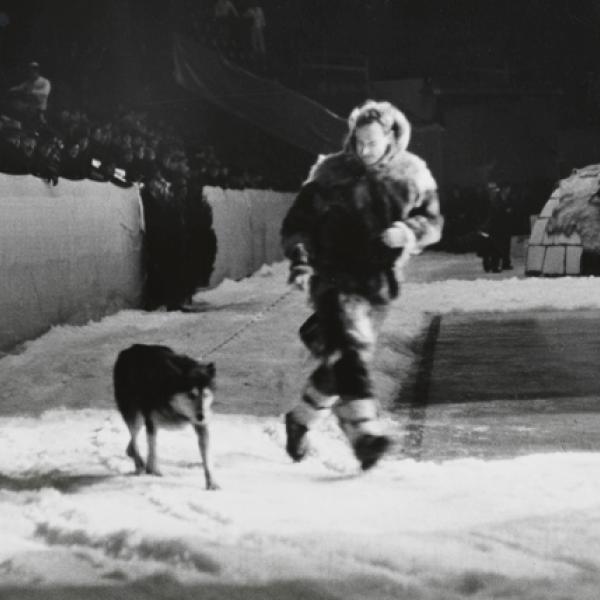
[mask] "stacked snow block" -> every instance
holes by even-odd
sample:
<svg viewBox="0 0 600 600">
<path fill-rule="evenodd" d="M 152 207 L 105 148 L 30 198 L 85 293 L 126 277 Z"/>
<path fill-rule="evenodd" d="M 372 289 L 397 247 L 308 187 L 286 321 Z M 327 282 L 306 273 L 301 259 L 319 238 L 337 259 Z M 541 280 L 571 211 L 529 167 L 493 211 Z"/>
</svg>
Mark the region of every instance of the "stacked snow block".
<svg viewBox="0 0 600 600">
<path fill-rule="evenodd" d="M 552 235 L 546 232 L 547 223 L 559 201 L 558 191 L 555 191 L 544 207 L 542 211 L 533 224 L 527 251 L 525 274 L 532 276 L 572 276 L 580 274 L 580 263 L 582 251 L 581 239 L 577 233 L 567 236 L 562 234 Z"/>
<path fill-rule="evenodd" d="M 580 198 L 583 205 L 592 196 L 597 193 L 600 186 L 600 165 L 591 165 L 582 169 L 576 170 L 568 178 L 561 180 L 538 216 L 534 217 L 527 252 L 525 271 L 526 275 L 537 276 L 575 276 L 581 274 L 581 260 L 584 249 L 580 235 L 576 231 L 570 235 L 558 234 L 550 235 L 547 230 L 548 221 L 563 199 Z"/>
</svg>

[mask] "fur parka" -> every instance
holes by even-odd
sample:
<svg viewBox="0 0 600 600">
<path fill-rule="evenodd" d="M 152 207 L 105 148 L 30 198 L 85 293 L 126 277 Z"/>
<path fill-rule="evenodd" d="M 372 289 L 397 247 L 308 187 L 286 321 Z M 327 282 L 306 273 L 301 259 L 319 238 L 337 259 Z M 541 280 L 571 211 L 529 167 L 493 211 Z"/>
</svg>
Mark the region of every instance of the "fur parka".
<svg viewBox="0 0 600 600">
<path fill-rule="evenodd" d="M 313 168 L 283 222 L 281 232 L 284 253 L 291 261 L 292 268 L 302 264 L 309 265 L 316 274 L 339 283 L 348 291 L 355 291 L 365 286 L 371 289 L 382 274 L 391 283 L 392 295 L 397 295 L 397 283 L 393 274 L 394 265 L 403 250 L 388 248 L 381 239 L 383 231 L 399 222 L 403 222 L 414 232 L 418 250 L 439 240 L 442 224 L 435 181 L 422 160 L 406 151 L 387 157 L 385 167 L 379 164 L 377 169 L 367 169 L 356 155 L 345 151 L 320 158 Z"/>
</svg>

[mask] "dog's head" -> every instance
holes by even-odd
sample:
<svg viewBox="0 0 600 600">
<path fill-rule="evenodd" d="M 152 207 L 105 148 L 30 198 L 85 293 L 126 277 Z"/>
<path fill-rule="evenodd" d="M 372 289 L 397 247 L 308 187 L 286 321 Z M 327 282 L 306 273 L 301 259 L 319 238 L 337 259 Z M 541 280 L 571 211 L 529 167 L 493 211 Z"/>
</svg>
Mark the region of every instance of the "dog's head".
<svg viewBox="0 0 600 600">
<path fill-rule="evenodd" d="M 199 363 L 191 360 L 180 373 L 179 388 L 172 398 L 171 405 L 179 414 L 186 417 L 194 424 L 201 424 L 205 422 L 210 412 L 214 397 L 216 370 L 214 363 Z"/>
</svg>

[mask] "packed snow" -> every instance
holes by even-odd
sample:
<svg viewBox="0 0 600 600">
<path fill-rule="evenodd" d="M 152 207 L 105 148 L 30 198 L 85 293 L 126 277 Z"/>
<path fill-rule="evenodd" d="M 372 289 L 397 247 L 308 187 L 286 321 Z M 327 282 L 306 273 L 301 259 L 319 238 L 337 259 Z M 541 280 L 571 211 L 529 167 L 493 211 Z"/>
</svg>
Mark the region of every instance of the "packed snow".
<svg viewBox="0 0 600 600">
<path fill-rule="evenodd" d="M 84 326 L 60 326 L 0 358 L 0 599 L 136 598 L 419 599 L 491 598 L 530 599 L 597 599 L 600 581 L 600 453 L 592 451 L 536 453 L 496 459 L 413 460 L 396 451 L 367 473 L 362 473 L 333 419 L 311 433 L 312 451 L 305 463 L 293 464 L 285 454 L 282 415 L 295 403 L 312 363 L 295 332 L 310 311 L 303 293 L 287 290 L 285 263 L 263 268 L 251 278 L 197 293 L 195 313 L 124 311 Z M 415 342 L 434 313 L 600 308 L 600 278 L 524 279 L 518 271 L 482 278 L 476 258 L 431 252 L 414 258 L 382 335 L 376 365 L 376 381 L 389 433 L 400 444 L 405 415 L 393 411 L 393 402 L 416 359 Z M 111 370 L 118 351 L 135 342 L 165 344 L 196 357 L 216 362 L 218 385 L 212 429 L 215 474 L 222 490 L 206 491 L 193 429 L 160 431 L 157 445 L 164 477 L 136 476 L 124 451 L 129 437 L 112 398 Z"/>
</svg>

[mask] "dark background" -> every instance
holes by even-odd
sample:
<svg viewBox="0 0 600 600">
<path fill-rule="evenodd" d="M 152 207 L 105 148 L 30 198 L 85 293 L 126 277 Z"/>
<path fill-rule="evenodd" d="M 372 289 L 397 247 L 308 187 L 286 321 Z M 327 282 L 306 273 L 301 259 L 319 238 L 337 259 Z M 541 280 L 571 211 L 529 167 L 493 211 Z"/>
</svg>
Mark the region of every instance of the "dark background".
<svg viewBox="0 0 600 600">
<path fill-rule="evenodd" d="M 548 86 L 563 90 L 565 105 L 577 104 L 579 111 L 564 110 L 564 119 L 579 120 L 596 119 L 598 104 L 590 99 L 600 70 L 597 59 L 600 42 L 600 2 L 593 0 L 529 0 L 506 2 L 485 0 L 417 1 L 395 0 L 263 0 L 273 74 L 293 84 L 299 57 L 305 52 L 323 56 L 340 52 L 367 57 L 371 79 L 394 79 L 426 75 L 448 83 L 476 83 L 481 69 L 506 69 L 511 85 Z M 46 74 L 89 102 L 98 88 L 115 100 L 140 99 L 140 90 L 165 95 L 170 84 L 169 49 L 173 30 L 192 32 L 199 22 L 211 19 L 212 1 L 105 0 L 96 2 L 68 0 L 53 1 L 23 0 L 2 3 L 2 10 L 9 15 L 10 24 L 2 29 L 0 65 L 4 82 L 12 82 L 24 61 L 34 58 L 42 62 Z"/>
<path fill-rule="evenodd" d="M 408 115 L 417 127 L 440 126 L 440 135 L 414 136 L 414 151 L 426 157 L 439 183 L 447 212 L 454 200 L 453 186 L 472 187 L 485 185 L 490 179 L 524 186 L 517 202 L 522 208 L 521 229 L 526 229 L 527 216 L 539 210 L 556 180 L 578 167 L 599 161 L 600 89 L 600 0 L 533 0 L 511 1 L 465 0 L 265 0 L 261 3 L 267 18 L 268 70 L 262 74 L 314 98 L 345 117 L 348 107 L 370 96 L 370 83 L 388 80 L 422 79 L 423 89 L 434 95 L 436 107 L 429 115 Z M 23 65 L 31 59 L 40 61 L 43 74 L 52 81 L 51 107 L 66 106 L 106 114 L 123 105 L 150 112 L 155 120 L 169 122 L 195 144 L 214 143 L 225 159 L 250 165 L 253 169 L 285 174 L 288 190 L 299 184 L 315 157 L 272 137 L 236 117 L 223 112 L 178 87 L 173 80 L 171 48 L 174 33 L 182 33 L 210 46 L 213 0 L 145 0 L 59 1 L 22 0 L 3 3 L 0 7 L 11 21 L 0 29 L 0 89 L 5 90 L 22 78 Z M 343 73 L 332 94 L 323 93 L 324 84 L 331 84 L 336 72 L 324 70 L 310 79 L 301 68 L 307 60 L 323 65 L 353 60 L 366 67 L 368 82 L 363 88 Z M 234 0 L 240 10 L 248 1 Z"/>
<path fill-rule="evenodd" d="M 427 0 L 408 2 L 403 0 L 362 2 L 334 0 L 326 1 L 309 0 L 301 2 L 276 3 L 282 16 L 281 27 L 302 51 L 310 47 L 322 51 L 356 51 L 369 57 L 372 79 L 430 76 L 458 82 L 466 82 L 475 78 L 475 68 L 508 68 L 514 84 L 561 86 L 570 94 L 585 86 L 589 75 L 598 73 L 597 53 L 600 40 L 600 3 L 593 0 L 526 0 L 521 2 L 482 0 L 453 0 L 449 2 Z M 295 11 L 295 25 L 284 26 L 286 10 Z"/>
</svg>

